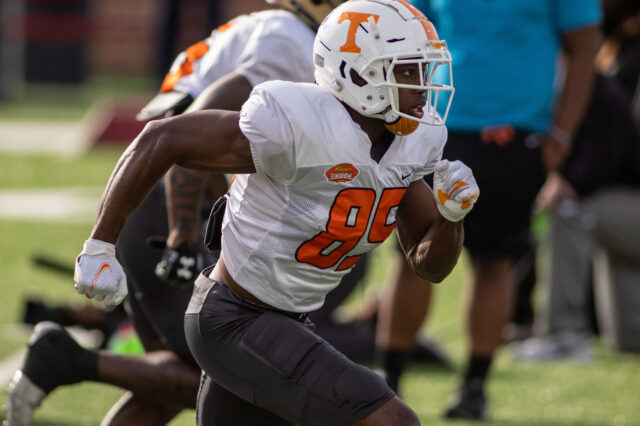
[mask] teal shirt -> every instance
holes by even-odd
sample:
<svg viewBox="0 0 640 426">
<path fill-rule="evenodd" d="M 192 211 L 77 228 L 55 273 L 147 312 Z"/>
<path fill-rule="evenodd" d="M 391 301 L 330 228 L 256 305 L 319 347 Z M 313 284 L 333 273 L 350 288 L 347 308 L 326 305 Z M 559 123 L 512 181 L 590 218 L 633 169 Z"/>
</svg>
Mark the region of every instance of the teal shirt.
<svg viewBox="0 0 640 426">
<path fill-rule="evenodd" d="M 413 0 L 414 4 L 434 23 L 440 38 L 446 40 L 452 55 L 453 82 L 455 93 L 447 123 L 447 127 L 455 131 L 479 131 L 485 126 L 509 124 L 517 128 L 533 131 L 544 131 L 549 125 L 555 90 L 556 59 L 561 47 L 561 34 L 565 31 L 600 23 L 601 15 L 598 0 Z"/>
</svg>

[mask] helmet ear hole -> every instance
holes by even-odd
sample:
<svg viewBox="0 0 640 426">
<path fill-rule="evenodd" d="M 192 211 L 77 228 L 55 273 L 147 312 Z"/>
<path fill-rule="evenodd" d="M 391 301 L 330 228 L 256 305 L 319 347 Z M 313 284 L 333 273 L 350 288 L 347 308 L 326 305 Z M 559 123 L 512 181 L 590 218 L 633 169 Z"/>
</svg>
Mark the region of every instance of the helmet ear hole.
<svg viewBox="0 0 640 426">
<path fill-rule="evenodd" d="M 356 86 L 361 87 L 365 86 L 367 84 L 366 80 L 363 79 L 355 69 L 351 68 L 350 69 L 349 74 L 351 78 L 352 81 Z"/>
</svg>

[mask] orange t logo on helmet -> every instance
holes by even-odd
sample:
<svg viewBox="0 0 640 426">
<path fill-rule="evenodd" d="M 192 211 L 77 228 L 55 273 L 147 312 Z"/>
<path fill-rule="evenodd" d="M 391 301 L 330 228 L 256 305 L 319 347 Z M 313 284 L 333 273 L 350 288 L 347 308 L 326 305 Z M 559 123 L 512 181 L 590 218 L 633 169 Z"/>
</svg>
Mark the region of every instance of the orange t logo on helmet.
<svg viewBox="0 0 640 426">
<path fill-rule="evenodd" d="M 340 48 L 340 52 L 360 53 L 361 49 L 356 43 L 356 33 L 359 25 L 365 22 L 367 22 L 370 16 L 374 17 L 376 24 L 379 18 L 379 15 L 357 12 L 345 11 L 340 16 L 338 20 L 338 24 L 346 20 L 349 20 L 349 25 L 346 42 Z"/>
</svg>

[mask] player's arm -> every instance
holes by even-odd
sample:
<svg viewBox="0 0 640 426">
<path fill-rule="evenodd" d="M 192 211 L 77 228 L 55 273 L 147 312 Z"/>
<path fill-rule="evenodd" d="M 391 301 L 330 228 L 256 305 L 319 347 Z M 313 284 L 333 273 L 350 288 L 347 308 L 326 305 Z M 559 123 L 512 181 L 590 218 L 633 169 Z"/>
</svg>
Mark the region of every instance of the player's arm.
<svg viewBox="0 0 640 426">
<path fill-rule="evenodd" d="M 215 183 L 216 189 L 220 187 L 224 177 L 204 171 L 189 169 L 176 165 L 169 170 L 164 179 L 166 194 L 169 225 L 169 235 L 167 239 L 167 247 L 174 248 L 185 242 L 196 242 L 200 221 L 200 204 L 204 188 Z M 189 108 L 188 111 L 215 109 L 238 111 L 251 93 L 252 85 L 242 74 L 232 73 L 218 80 L 212 84 L 200 94 Z"/>
<path fill-rule="evenodd" d="M 250 173 L 255 171 L 248 141 L 239 128 L 239 112 L 210 110 L 190 112 L 171 118 L 150 122 L 126 150 L 119 160 L 110 178 L 102 198 L 97 220 L 90 238 L 107 242 L 114 243 L 127 218 L 140 203 L 159 179 L 175 164 L 189 168 L 221 173 Z"/>
<path fill-rule="evenodd" d="M 414 272 L 421 277 L 435 283 L 440 282 L 452 271 L 460 255 L 464 234 L 462 219 L 471 209 L 478 197 L 479 191 L 470 169 L 459 161 L 451 162 L 442 160 L 436 164 L 434 176 L 434 193 L 422 179 L 411 183 L 399 206 L 396 218 L 396 228 L 400 244 Z"/>
<path fill-rule="evenodd" d="M 255 171 L 249 143 L 239 128 L 239 112 L 216 110 L 191 112 L 171 118 L 150 122 L 125 151 L 113 171 L 102 197 L 97 219 L 90 238 L 85 243 L 82 251 L 76 260 L 74 277 L 75 287 L 79 293 L 109 304 L 119 304 L 127 294 L 126 277 L 115 255 L 115 242 L 127 218 L 173 164 L 196 169 L 222 173 L 251 173 Z"/>
<path fill-rule="evenodd" d="M 547 170 L 551 171 L 561 169 L 570 151 L 572 139 L 582 119 L 590 98 L 594 79 L 594 61 L 600 41 L 600 32 L 596 24 L 563 33 L 562 38 L 563 51 L 566 67 L 566 76 L 558 98 L 556 112 L 551 125 L 543 140 L 543 161 Z"/>
</svg>

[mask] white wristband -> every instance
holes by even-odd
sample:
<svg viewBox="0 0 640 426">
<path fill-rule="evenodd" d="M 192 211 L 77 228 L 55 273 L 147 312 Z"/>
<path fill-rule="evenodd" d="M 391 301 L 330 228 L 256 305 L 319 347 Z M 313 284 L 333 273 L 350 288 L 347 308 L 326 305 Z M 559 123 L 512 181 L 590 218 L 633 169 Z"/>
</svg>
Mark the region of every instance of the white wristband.
<svg viewBox="0 0 640 426">
<path fill-rule="evenodd" d="M 82 253 L 90 255 L 96 255 L 105 254 L 110 256 L 115 257 L 115 245 L 107 242 L 95 239 L 89 239 L 84 242 Z"/>
<path fill-rule="evenodd" d="M 547 131 L 546 133 L 549 137 L 563 145 L 567 147 L 571 147 L 573 138 L 570 133 L 566 131 L 555 125 L 552 125 Z"/>
</svg>

